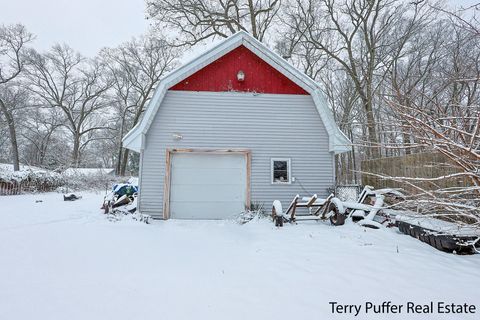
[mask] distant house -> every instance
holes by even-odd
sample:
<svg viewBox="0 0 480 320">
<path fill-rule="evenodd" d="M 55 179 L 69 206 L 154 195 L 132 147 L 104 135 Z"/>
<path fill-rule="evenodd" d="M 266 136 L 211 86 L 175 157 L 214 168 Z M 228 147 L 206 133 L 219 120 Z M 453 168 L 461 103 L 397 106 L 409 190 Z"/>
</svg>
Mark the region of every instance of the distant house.
<svg viewBox="0 0 480 320">
<path fill-rule="evenodd" d="M 112 175 L 112 177 L 115 173 L 115 169 L 113 168 L 69 168 L 63 171 L 63 175 L 67 177 L 72 176 L 101 176 Z"/>
<path fill-rule="evenodd" d="M 335 180 L 334 155 L 351 150 L 349 141 L 336 124 L 318 84 L 245 32 L 239 32 L 223 41 L 197 58 L 172 72 L 161 81 L 141 122 L 123 138 L 125 147 L 140 153 L 139 194 L 139 210 L 156 218 L 201 219 L 222 219 L 229 218 L 249 208 L 251 203 L 263 204 L 268 211 L 274 199 L 279 199 L 286 207 L 295 194 L 316 193 L 320 196 L 325 196 Z"/>
</svg>

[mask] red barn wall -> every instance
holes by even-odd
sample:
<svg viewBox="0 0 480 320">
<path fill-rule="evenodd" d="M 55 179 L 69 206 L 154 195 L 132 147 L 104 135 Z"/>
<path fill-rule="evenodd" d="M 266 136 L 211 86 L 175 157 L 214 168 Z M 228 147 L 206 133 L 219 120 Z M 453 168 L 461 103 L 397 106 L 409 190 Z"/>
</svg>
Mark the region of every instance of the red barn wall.
<svg viewBox="0 0 480 320">
<path fill-rule="evenodd" d="M 228 91 L 251 92 L 279 94 L 293 94 L 308 95 L 306 91 L 275 69 L 247 48 L 242 45 L 226 54 L 182 81 L 170 88 L 170 90 L 189 91 L 202 91 L 219 92 Z M 245 81 L 237 81 L 237 74 L 240 69 L 245 73 Z"/>
</svg>

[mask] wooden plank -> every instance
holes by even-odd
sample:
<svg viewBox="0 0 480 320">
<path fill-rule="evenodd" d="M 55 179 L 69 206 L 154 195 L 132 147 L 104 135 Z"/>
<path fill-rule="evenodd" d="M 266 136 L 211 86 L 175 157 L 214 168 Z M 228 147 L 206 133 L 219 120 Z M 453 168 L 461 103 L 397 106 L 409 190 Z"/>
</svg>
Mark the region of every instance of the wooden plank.
<svg viewBox="0 0 480 320">
<path fill-rule="evenodd" d="M 317 195 L 315 193 L 306 204 L 306 207 L 309 207 L 313 205 L 317 199 Z"/>
<path fill-rule="evenodd" d="M 290 219 L 293 221 L 295 221 L 296 206 L 299 196 L 297 195 L 294 200 L 292 211 Z"/>
<path fill-rule="evenodd" d="M 319 216 L 305 215 L 306 216 L 301 215 L 297 215 L 295 218 L 295 221 L 300 221 L 317 220 L 323 220 L 325 219 L 321 216 Z"/>
<path fill-rule="evenodd" d="M 317 207 L 321 207 L 324 205 L 322 204 L 313 204 L 311 205 L 307 203 L 297 203 L 296 205 L 297 207 L 306 208 Z"/>
<path fill-rule="evenodd" d="M 173 153 L 203 153 L 224 154 L 229 154 L 233 153 L 244 154 L 250 153 L 252 152 L 248 149 L 238 149 L 234 148 L 230 149 L 217 149 L 203 148 L 205 149 L 199 148 L 184 148 L 178 149 L 179 148 L 169 150 Z"/>
<path fill-rule="evenodd" d="M 296 195 L 290 204 L 286 212 L 285 211 L 285 215 L 289 215 L 288 214 L 293 208 L 295 206 L 297 201 L 298 201 L 299 195 Z"/>
<path fill-rule="evenodd" d="M 171 168 L 171 155 L 172 153 L 170 149 L 167 149 L 166 152 L 165 177 L 164 175 L 164 193 L 163 200 L 164 198 L 163 205 L 163 217 L 165 220 L 169 219 L 170 215 L 169 209 L 170 203 L 170 190 Z"/>
</svg>

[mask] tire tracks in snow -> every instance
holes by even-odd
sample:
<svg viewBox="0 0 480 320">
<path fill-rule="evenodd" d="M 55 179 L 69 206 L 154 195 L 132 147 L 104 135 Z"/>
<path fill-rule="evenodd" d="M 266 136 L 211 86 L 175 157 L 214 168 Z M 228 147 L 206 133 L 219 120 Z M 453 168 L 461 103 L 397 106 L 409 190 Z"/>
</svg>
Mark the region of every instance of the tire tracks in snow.
<svg viewBox="0 0 480 320">
<path fill-rule="evenodd" d="M 86 217 L 87 216 L 81 215 L 80 216 L 76 216 L 68 218 L 61 219 L 49 220 L 41 222 L 29 224 L 26 224 L 15 226 L 0 228 L 0 231 L 6 231 L 22 229 L 32 227 L 45 225 L 49 225 L 53 224 L 66 222 L 80 220 Z"/>
</svg>

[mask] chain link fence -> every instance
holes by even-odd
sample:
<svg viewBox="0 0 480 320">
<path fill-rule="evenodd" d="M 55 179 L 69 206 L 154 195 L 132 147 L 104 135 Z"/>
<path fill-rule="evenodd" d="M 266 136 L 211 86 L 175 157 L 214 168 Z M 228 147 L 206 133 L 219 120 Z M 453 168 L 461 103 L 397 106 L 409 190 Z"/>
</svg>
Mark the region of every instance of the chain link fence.
<svg viewBox="0 0 480 320">
<path fill-rule="evenodd" d="M 362 186 L 360 185 L 337 185 L 335 188 L 335 196 L 338 198 L 342 201 L 356 201 L 358 198 L 362 190 Z"/>
</svg>

